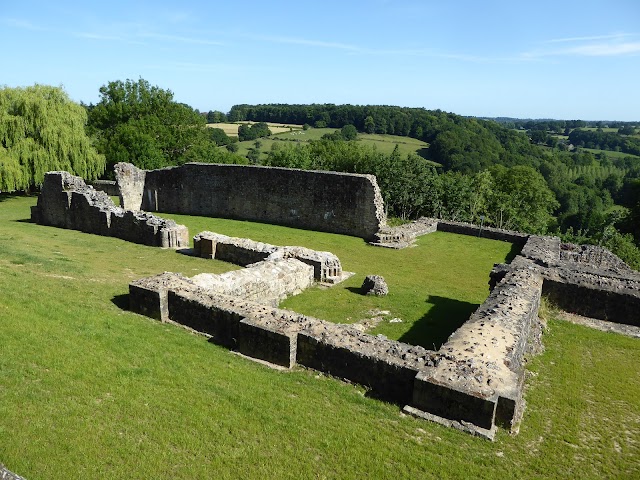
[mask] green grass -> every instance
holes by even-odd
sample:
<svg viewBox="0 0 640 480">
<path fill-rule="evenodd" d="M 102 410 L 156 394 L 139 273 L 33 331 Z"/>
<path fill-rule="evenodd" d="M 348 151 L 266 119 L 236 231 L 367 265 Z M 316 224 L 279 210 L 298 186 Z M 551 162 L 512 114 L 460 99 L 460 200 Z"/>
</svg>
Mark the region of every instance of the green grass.
<svg viewBox="0 0 640 480">
<path fill-rule="evenodd" d="M 358 141 L 363 144 L 374 146 L 380 151 L 387 154 L 391 154 L 397 144 L 401 156 L 413 153 L 424 154 L 429 145 L 426 142 L 408 137 L 391 135 L 358 133 Z M 283 141 L 292 142 L 305 143 L 314 140 L 320 140 L 324 134 L 336 132 L 335 128 L 313 128 L 306 130 L 296 130 L 277 134 L 270 137 L 259 139 L 262 144 L 261 151 L 261 159 L 266 159 L 267 152 L 271 150 L 272 145 Z M 239 148 L 237 153 L 246 157 L 250 149 L 254 147 L 255 141 L 238 142 Z M 433 162 L 436 167 L 440 164 Z"/>
<path fill-rule="evenodd" d="M 544 338 L 546 352 L 531 362 L 533 374 L 526 391 L 527 408 L 519 436 L 499 432 L 495 444 L 404 415 L 397 406 L 367 397 L 363 389 L 305 369 L 280 373 L 239 357 L 184 330 L 128 312 L 125 307 L 128 281 L 165 270 L 191 275 L 203 271 L 223 271 L 232 267 L 220 262 L 187 257 L 174 252 L 25 222 L 35 198 L 0 196 L 0 461 L 30 480 L 57 478 L 172 478 L 358 478 L 637 478 L 640 474 L 640 374 L 637 368 L 640 341 L 553 320 Z M 391 270 L 367 258 L 376 250 L 357 239 L 242 222 L 221 221 L 191 217 L 192 233 L 211 226 L 273 243 L 308 244 L 344 255 L 346 266 L 361 275 Z M 426 300 L 420 289 L 440 276 L 451 287 L 438 295 L 472 303 L 480 300 L 484 286 L 471 287 L 464 274 L 449 272 L 455 265 L 414 265 L 417 277 L 429 274 L 415 286 L 419 303 Z M 402 262 L 427 262 L 426 258 L 444 255 L 441 249 L 458 249 L 460 264 L 472 261 L 456 236 L 440 235 L 412 250 L 382 253 L 380 258 L 411 274 Z M 411 255 L 400 261 L 397 253 Z M 327 300 L 327 312 L 335 307 Z"/>
<path fill-rule="evenodd" d="M 613 158 L 622 158 L 627 157 L 640 158 L 640 156 L 635 155 L 628 153 L 620 152 L 609 150 L 593 149 L 580 147 L 579 150 L 584 151 L 590 152 L 594 154 L 598 154 L 603 153 L 608 157 Z"/>
</svg>

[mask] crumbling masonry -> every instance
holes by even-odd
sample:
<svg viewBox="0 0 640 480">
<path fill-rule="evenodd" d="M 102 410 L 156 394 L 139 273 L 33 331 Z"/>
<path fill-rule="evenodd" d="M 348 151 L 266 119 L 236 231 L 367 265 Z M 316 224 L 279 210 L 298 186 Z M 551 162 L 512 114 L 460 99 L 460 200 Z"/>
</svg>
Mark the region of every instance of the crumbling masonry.
<svg viewBox="0 0 640 480">
<path fill-rule="evenodd" d="M 498 427 L 515 430 L 523 410 L 523 391 L 526 357 L 541 349 L 542 329 L 537 315 L 542 293 L 549 296 L 560 307 L 577 314 L 640 326 L 640 275 L 609 252 L 597 247 L 562 244 L 557 237 L 536 236 L 467 224 L 425 218 L 398 228 L 386 228 L 375 178 L 346 176 L 284 169 L 263 169 L 192 164 L 151 173 L 121 165 L 118 177 L 121 198 L 136 208 L 149 204 L 159 209 L 166 193 L 168 210 L 195 214 L 245 218 L 356 235 L 385 247 L 404 248 L 420 235 L 443 231 L 509 241 L 523 248 L 510 264 L 496 265 L 490 275 L 491 294 L 463 326 L 454 332 L 437 352 L 361 332 L 352 326 L 334 324 L 277 308 L 279 300 L 302 290 L 315 281 L 332 284 L 344 277 L 338 258 L 327 252 L 317 252 L 299 247 L 281 247 L 204 232 L 193 238 L 195 254 L 232 262 L 247 268 L 220 275 L 203 274 L 190 278 L 169 272 L 130 283 L 130 309 L 163 321 L 175 322 L 207 334 L 215 342 L 251 357 L 290 368 L 298 363 L 369 387 L 377 395 L 405 406 L 406 412 L 492 439 Z M 105 208 L 105 199 L 62 171 L 49 174 L 32 218 L 42 223 L 96 233 L 109 232 L 116 218 L 147 219 L 147 214 Z M 245 217 L 237 196 L 226 198 L 232 188 L 219 182 L 237 181 L 236 187 L 249 188 L 260 174 L 273 190 L 250 193 L 246 209 L 263 210 Z M 149 244 L 160 245 L 172 237 L 145 220 L 135 239 L 150 238 Z M 316 192 L 332 185 L 347 188 L 354 183 L 361 189 L 338 198 L 333 205 L 327 195 Z M 292 199 L 287 197 L 286 185 L 302 178 L 306 191 L 293 189 Z M 351 227 L 345 226 L 357 215 L 365 215 Z M 304 205 L 298 211 L 292 201 Z M 243 175 L 252 180 L 242 183 Z"/>
<path fill-rule="evenodd" d="M 152 246 L 169 247 L 186 247 L 190 244 L 187 227 L 177 224 L 172 220 L 165 219 L 140 211 L 128 211 L 115 205 L 107 194 L 87 185 L 81 178 L 64 171 L 46 173 L 36 207 L 32 207 L 31 218 L 36 223 L 81 231 L 87 233 L 116 237 L 125 240 Z"/>
</svg>

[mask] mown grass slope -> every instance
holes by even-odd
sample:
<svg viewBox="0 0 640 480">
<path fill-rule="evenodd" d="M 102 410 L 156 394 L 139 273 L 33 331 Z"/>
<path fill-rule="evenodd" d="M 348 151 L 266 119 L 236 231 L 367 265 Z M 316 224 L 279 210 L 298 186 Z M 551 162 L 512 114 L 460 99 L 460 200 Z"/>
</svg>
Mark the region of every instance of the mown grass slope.
<svg viewBox="0 0 640 480">
<path fill-rule="evenodd" d="M 532 360 L 526 397 L 528 406 L 519 436 L 512 436 L 500 431 L 494 444 L 401 414 L 399 406 L 368 398 L 364 389 L 305 369 L 281 373 L 237 356 L 186 331 L 126 311 L 127 284 L 133 279 L 167 270 L 191 275 L 203 271 L 224 271 L 233 267 L 220 262 L 187 257 L 177 253 L 78 232 L 36 225 L 26 221 L 35 198 L 0 196 L 0 461 L 30 480 L 57 478 L 186 478 L 637 478 L 640 473 L 640 374 L 636 366 L 640 351 L 639 341 L 552 320 L 545 336 L 546 353 Z M 304 244 L 342 254 L 345 268 L 361 275 L 392 268 L 371 259 L 373 251 L 390 256 L 382 261 L 410 270 L 455 248 L 463 265 L 469 261 L 456 236 L 435 236 L 408 252 L 413 256 L 424 250 L 424 258 L 411 257 L 412 266 L 401 267 L 391 251 L 376 250 L 357 239 L 263 225 L 191 217 L 191 234 L 206 228 L 280 244 Z M 474 303 L 486 294 L 485 277 L 479 284 L 447 272 L 455 265 L 433 262 L 417 276 L 439 269 L 444 286 L 437 296 Z M 324 311 L 331 312 L 338 300 L 327 300 Z M 418 292 L 416 301 L 425 303 L 424 294 Z M 474 250 L 483 249 L 489 244 L 478 243 Z"/>
</svg>

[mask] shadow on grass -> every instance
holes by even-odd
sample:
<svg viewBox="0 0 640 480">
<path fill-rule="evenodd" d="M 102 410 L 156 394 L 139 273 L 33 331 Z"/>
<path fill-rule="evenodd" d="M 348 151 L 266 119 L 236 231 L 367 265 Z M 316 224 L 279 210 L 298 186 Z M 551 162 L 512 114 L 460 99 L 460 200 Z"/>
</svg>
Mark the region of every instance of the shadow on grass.
<svg viewBox="0 0 640 480">
<path fill-rule="evenodd" d="M 352 293 L 363 295 L 361 287 L 346 287 L 346 290 L 350 291 Z"/>
<path fill-rule="evenodd" d="M 427 302 L 434 305 L 425 316 L 414 323 L 410 329 L 398 340 L 412 345 L 417 345 L 432 350 L 438 350 L 451 334 L 466 322 L 479 305 L 467 302 L 432 295 L 428 297 Z"/>
<path fill-rule="evenodd" d="M 123 294 L 121 295 L 117 295 L 112 298 L 111 301 L 114 305 L 122 310 L 130 311 L 129 300 L 129 294 Z"/>
</svg>

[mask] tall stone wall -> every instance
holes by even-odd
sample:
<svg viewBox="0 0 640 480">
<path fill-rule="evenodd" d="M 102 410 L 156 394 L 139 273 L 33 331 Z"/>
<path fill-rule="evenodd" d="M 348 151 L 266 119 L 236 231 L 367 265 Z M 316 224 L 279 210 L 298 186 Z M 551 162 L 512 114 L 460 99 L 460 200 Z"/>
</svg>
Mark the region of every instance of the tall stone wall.
<svg viewBox="0 0 640 480">
<path fill-rule="evenodd" d="M 383 201 L 375 176 L 369 175 L 299 170 L 282 168 L 252 166 L 189 163 L 182 166 L 146 171 L 127 164 L 116 164 L 116 176 L 125 208 L 156 212 L 166 212 L 247 220 L 349 235 L 372 239 L 377 231 L 386 224 Z"/>
</svg>

